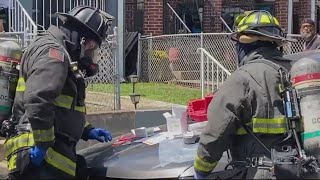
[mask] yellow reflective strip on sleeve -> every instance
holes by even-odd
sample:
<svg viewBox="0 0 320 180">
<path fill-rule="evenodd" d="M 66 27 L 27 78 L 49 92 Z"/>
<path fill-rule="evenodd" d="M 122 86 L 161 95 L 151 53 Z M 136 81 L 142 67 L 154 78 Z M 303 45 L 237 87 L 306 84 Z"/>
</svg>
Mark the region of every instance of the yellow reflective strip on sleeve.
<svg viewBox="0 0 320 180">
<path fill-rule="evenodd" d="M 86 121 L 85 126 L 86 127 L 91 124 Z"/>
<path fill-rule="evenodd" d="M 247 134 L 246 130 L 242 127 L 238 129 L 236 133 L 238 135 L 243 135 Z"/>
<path fill-rule="evenodd" d="M 48 142 L 53 141 L 55 137 L 54 132 L 54 127 L 51 128 L 46 130 L 32 130 L 33 135 L 35 143 L 36 142 Z"/>
<path fill-rule="evenodd" d="M 253 118 L 253 132 L 255 133 L 259 133 L 276 134 L 280 134 L 286 132 L 287 128 L 286 127 L 286 118 L 284 117 L 280 117 L 278 118 L 274 118 L 270 119 L 264 118 Z"/>
<path fill-rule="evenodd" d="M 73 101 L 73 97 L 65 95 L 59 95 L 54 101 L 53 103 L 57 106 L 60 107 L 68 109 L 72 109 L 71 108 Z"/>
<path fill-rule="evenodd" d="M 13 154 L 15 155 L 12 155 L 8 161 L 8 162 L 7 166 L 9 171 L 12 171 L 17 168 L 16 167 L 17 154 Z"/>
<path fill-rule="evenodd" d="M 74 110 L 81 112 L 85 112 L 84 113 L 86 112 L 86 107 L 84 106 L 75 106 Z"/>
<path fill-rule="evenodd" d="M 24 92 L 26 88 L 25 83 L 25 81 L 23 77 L 20 77 L 18 80 L 17 86 L 16 89 L 17 92 Z"/>
<path fill-rule="evenodd" d="M 68 109 L 71 109 L 73 102 L 73 97 L 65 95 L 59 95 L 54 101 L 53 103 L 57 106 L 60 107 Z M 84 106 L 75 106 L 74 109 L 75 111 L 84 112 L 85 114 L 86 110 L 86 107 Z"/>
<path fill-rule="evenodd" d="M 194 168 L 202 172 L 211 172 L 216 166 L 218 162 L 219 161 L 212 163 L 210 163 L 203 160 L 197 155 L 196 156 L 194 163 Z"/>
<path fill-rule="evenodd" d="M 30 133 L 24 133 L 6 140 L 3 147 L 4 147 L 5 157 L 7 157 L 9 156 L 16 151 L 21 148 L 30 147 L 34 146 L 34 142 L 33 135 Z"/>
<path fill-rule="evenodd" d="M 60 170 L 72 176 L 75 176 L 76 167 L 76 163 L 72 161 L 66 157 L 55 151 L 51 148 L 48 148 L 45 159 L 47 163 L 51 164 L 51 165 Z"/>
</svg>

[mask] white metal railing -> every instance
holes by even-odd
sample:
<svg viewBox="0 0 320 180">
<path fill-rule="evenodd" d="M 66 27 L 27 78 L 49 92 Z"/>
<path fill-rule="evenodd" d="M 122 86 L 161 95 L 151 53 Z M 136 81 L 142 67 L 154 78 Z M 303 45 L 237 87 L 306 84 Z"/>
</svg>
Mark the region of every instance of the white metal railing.
<svg viewBox="0 0 320 180">
<path fill-rule="evenodd" d="M 232 74 L 226 68 L 207 51 L 203 48 L 198 48 L 196 53 L 201 53 L 200 77 L 201 85 L 201 94 L 203 99 L 205 95 L 209 93 L 213 93 L 215 91 L 220 87 L 218 86 L 223 84 L 223 82 Z"/>
<path fill-rule="evenodd" d="M 68 13 L 70 10 L 78 6 L 83 5 L 94 7 L 98 6 L 101 10 L 106 12 L 106 0 L 35 0 L 35 15 L 34 20 L 42 30 L 43 31 L 49 27 L 50 25 L 54 25 L 58 26 L 62 23 L 55 14 L 58 12 Z"/>
<path fill-rule="evenodd" d="M 37 34 L 38 29 L 37 26 L 29 15 L 27 11 L 25 9 L 21 4 L 19 0 L 9 0 L 8 15 L 9 23 L 8 21 L 9 28 L 9 32 L 13 32 L 22 33 L 24 34 L 24 40 L 23 45 L 27 45 Z"/>
<path fill-rule="evenodd" d="M 176 12 L 168 2 L 167 5 L 171 11 L 171 12 L 174 16 L 175 32 L 178 33 L 176 32 L 184 33 L 191 33 L 191 31 L 185 23 Z M 181 31 L 182 29 L 182 32 Z"/>
</svg>

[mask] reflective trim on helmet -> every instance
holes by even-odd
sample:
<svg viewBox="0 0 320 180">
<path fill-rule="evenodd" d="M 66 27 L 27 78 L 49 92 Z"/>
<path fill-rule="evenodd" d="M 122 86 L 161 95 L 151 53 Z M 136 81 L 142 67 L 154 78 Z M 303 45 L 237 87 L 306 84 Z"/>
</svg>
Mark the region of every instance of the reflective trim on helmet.
<svg viewBox="0 0 320 180">
<path fill-rule="evenodd" d="M 218 163 L 218 161 L 211 163 L 207 162 L 201 158 L 200 158 L 197 154 L 194 162 L 194 168 L 199 171 L 207 173 L 211 172 L 216 166 Z"/>
<path fill-rule="evenodd" d="M 244 22 L 242 23 L 249 24 L 257 24 L 261 22 L 258 22 L 259 19 L 257 15 L 255 14 L 252 14 L 248 15 L 245 19 L 244 17 Z"/>
<path fill-rule="evenodd" d="M 25 83 L 25 81 L 23 77 L 20 77 L 18 80 L 17 86 L 16 89 L 17 92 L 24 92 L 26 88 Z"/>
<path fill-rule="evenodd" d="M 32 130 L 33 135 L 35 143 L 36 142 L 48 142 L 53 141 L 55 137 L 54 132 L 54 127 L 52 127 L 52 128 L 44 130 Z"/>
<path fill-rule="evenodd" d="M 280 24 L 278 20 L 274 17 L 273 16 L 274 24 L 277 24 L 275 25 L 280 26 Z"/>
<path fill-rule="evenodd" d="M 262 11 L 253 11 L 246 16 L 247 17 L 242 18 L 238 25 L 236 29 L 236 32 L 240 33 L 248 30 L 254 30 L 259 31 L 260 28 L 264 28 L 267 27 L 275 29 L 271 31 L 268 31 L 276 35 L 283 36 L 284 33 L 278 31 L 282 31 L 278 20 L 269 13 L 269 12 L 261 10 Z M 277 32 L 273 32 L 276 30 Z"/>
<path fill-rule="evenodd" d="M 72 176 L 75 176 L 76 167 L 76 163 L 71 160 L 68 158 L 57 152 L 53 149 L 52 148 L 48 148 L 45 158 L 46 162 L 51 165 L 60 170 Z"/>
<path fill-rule="evenodd" d="M 11 154 L 22 148 L 29 147 L 30 147 L 34 146 L 34 142 L 33 135 L 32 133 L 23 133 L 25 134 L 21 134 L 6 140 L 4 144 L 4 148 L 5 156 L 6 157 L 8 158 Z"/>
<path fill-rule="evenodd" d="M 251 127 L 252 127 L 253 134 L 254 133 L 273 134 L 282 134 L 286 132 L 287 130 L 286 122 L 287 124 L 287 122 L 285 117 L 283 116 L 281 117 L 273 118 L 267 119 L 269 118 L 253 118 Z M 236 133 L 238 135 L 242 135 L 247 134 L 247 133 L 243 127 L 242 127 L 238 129 Z"/>
<path fill-rule="evenodd" d="M 270 17 L 264 14 L 262 15 L 261 15 L 260 19 L 260 23 L 265 23 L 269 24 L 272 23 L 271 19 L 269 18 Z"/>
</svg>

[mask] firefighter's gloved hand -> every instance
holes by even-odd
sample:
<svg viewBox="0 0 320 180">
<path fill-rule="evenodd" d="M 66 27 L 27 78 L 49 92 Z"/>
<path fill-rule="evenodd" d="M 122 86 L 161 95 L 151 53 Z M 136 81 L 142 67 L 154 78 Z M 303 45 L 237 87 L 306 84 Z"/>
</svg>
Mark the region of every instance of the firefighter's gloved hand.
<svg viewBox="0 0 320 180">
<path fill-rule="evenodd" d="M 89 133 L 88 137 L 90 138 L 88 139 L 94 139 L 101 142 L 105 142 L 103 141 L 107 142 L 112 140 L 112 136 L 110 132 L 104 129 L 100 128 L 96 128 L 92 129 Z M 104 140 L 99 136 L 104 136 L 105 140 Z"/>
<path fill-rule="evenodd" d="M 36 166 L 40 166 L 42 163 L 45 157 L 47 149 L 40 147 L 36 146 L 31 149 L 30 158 L 31 163 Z"/>
</svg>

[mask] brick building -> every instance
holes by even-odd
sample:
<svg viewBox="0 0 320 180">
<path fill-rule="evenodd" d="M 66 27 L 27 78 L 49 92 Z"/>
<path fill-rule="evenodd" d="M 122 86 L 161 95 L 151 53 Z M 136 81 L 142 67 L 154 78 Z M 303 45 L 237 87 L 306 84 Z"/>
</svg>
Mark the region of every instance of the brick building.
<svg viewBox="0 0 320 180">
<path fill-rule="evenodd" d="M 126 0 L 126 27 L 128 31 L 138 31 L 144 34 L 150 34 L 157 35 L 178 33 L 177 29 L 181 28 L 181 25 L 172 11 L 168 7 L 167 3 L 169 3 L 175 11 L 188 27 L 190 29 L 194 30 L 193 32 L 199 31 L 208 32 L 222 32 L 227 30 L 220 19 L 220 15 L 224 18 L 228 25 L 232 26 L 234 17 L 241 12 L 248 10 L 259 9 L 267 10 L 279 19 L 283 29 L 287 29 L 288 23 L 288 0 Z M 293 33 L 299 33 L 299 25 L 304 18 L 311 17 L 311 0 L 294 0 L 293 3 L 293 28 Z M 315 13 L 315 19 L 319 22 L 317 15 L 318 10 L 318 6 L 316 6 Z"/>
</svg>

